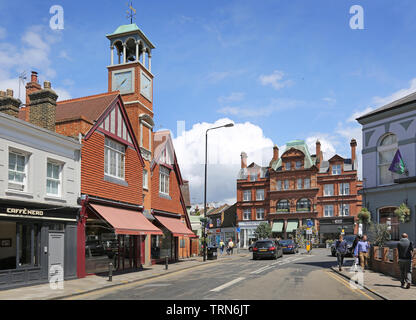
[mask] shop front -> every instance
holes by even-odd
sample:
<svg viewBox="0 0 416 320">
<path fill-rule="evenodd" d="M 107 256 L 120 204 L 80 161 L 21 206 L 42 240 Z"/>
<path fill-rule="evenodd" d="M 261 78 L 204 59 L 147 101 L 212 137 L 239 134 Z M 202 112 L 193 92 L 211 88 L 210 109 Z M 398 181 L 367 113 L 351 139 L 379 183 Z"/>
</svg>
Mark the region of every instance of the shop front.
<svg viewBox="0 0 416 320">
<path fill-rule="evenodd" d="M 323 218 L 319 219 L 319 233 L 320 243 L 324 243 L 328 240 L 337 240 L 343 229 L 345 235 L 354 234 L 355 226 L 354 217 L 332 217 L 330 218 Z"/>
<path fill-rule="evenodd" d="M 183 248 L 186 253 L 186 248 L 190 248 L 191 238 L 198 238 L 186 225 L 185 222 L 181 220 L 179 215 L 170 215 L 164 214 L 163 216 L 159 214 L 155 214 L 155 219 L 154 224 L 163 232 L 163 236 L 153 236 L 151 241 L 152 263 L 164 262 L 167 257 L 170 262 L 178 261 L 180 257 L 184 255 L 184 253 L 180 254 L 179 250 Z"/>
<path fill-rule="evenodd" d="M 285 221 L 283 220 L 275 220 L 273 221 L 272 230 L 272 237 L 274 238 L 278 238 L 282 239 L 284 237 L 284 233 L 283 233 Z"/>
<path fill-rule="evenodd" d="M 58 207 L 36 203 L 27 203 L 7 201 L 0 201 L 0 289 L 11 288 L 48 282 L 52 276 L 57 276 L 57 279 L 67 280 L 76 278 L 76 236 L 77 216 L 80 208 L 74 207 Z"/>
<path fill-rule="evenodd" d="M 255 235 L 255 231 L 259 224 L 264 222 L 268 223 L 269 222 L 262 220 L 258 220 L 260 221 L 242 221 L 238 222 L 238 225 L 240 229 L 240 247 L 243 248 L 248 248 L 248 246 L 252 243 L 257 240 L 256 236 Z"/>
<path fill-rule="evenodd" d="M 145 262 L 145 241 L 147 236 L 158 236 L 162 235 L 162 231 L 156 227 L 144 217 L 142 213 L 136 210 L 93 203 L 89 203 L 87 207 L 87 217 L 85 227 L 85 270 L 86 274 L 95 274 L 109 271 L 109 263 L 111 262 L 115 271 L 140 269 Z"/>
<path fill-rule="evenodd" d="M 226 244 L 228 243 L 231 238 L 234 243 L 237 243 L 238 241 L 236 228 L 230 227 L 226 228 L 213 228 L 208 231 L 208 245 L 211 245 L 219 247 L 219 243 L 222 241 Z"/>
</svg>

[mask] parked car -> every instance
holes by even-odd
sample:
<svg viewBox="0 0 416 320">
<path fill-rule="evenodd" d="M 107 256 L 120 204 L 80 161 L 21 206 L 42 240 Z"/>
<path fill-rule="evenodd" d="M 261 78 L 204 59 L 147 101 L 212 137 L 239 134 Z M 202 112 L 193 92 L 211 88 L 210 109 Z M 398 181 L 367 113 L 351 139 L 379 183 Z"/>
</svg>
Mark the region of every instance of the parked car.
<svg viewBox="0 0 416 320">
<path fill-rule="evenodd" d="M 253 242 L 249 245 L 248 249 L 251 253 L 252 251 L 252 250 L 255 244 L 255 242 Z"/>
<path fill-rule="evenodd" d="M 347 256 L 353 256 L 352 247 L 354 241 L 356 237 L 356 235 L 347 235 L 343 237 L 345 238 L 344 239 L 347 243 Z M 333 256 L 336 256 L 336 250 L 335 246 L 337 241 L 336 239 L 333 244 L 332 244 L 330 248 L 332 257 Z"/>
<path fill-rule="evenodd" d="M 253 260 L 254 260 L 265 257 L 276 259 L 283 256 L 283 252 L 281 247 L 278 241 L 274 240 L 264 239 L 266 240 L 260 240 L 256 241 L 254 245 L 252 250 L 253 254 Z"/>
<path fill-rule="evenodd" d="M 280 240 L 279 242 L 282 248 L 284 254 L 285 253 L 292 253 L 294 254 L 299 252 L 299 249 L 297 244 L 294 240 L 290 239 L 286 239 L 288 240 Z"/>
</svg>

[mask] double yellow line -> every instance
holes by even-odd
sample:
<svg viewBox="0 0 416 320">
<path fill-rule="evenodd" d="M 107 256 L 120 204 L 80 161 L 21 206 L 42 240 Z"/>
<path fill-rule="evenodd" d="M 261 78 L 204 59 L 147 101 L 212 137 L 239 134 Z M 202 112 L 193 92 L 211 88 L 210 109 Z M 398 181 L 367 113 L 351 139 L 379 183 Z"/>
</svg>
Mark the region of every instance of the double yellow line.
<svg viewBox="0 0 416 320">
<path fill-rule="evenodd" d="M 375 300 L 375 299 L 364 292 L 360 289 L 356 288 L 357 289 L 352 289 L 350 283 L 351 282 L 349 282 L 340 276 L 339 275 L 335 275 L 335 273 L 330 271 L 326 271 L 326 273 L 332 277 L 334 279 L 344 285 L 350 290 L 353 292 L 358 293 L 356 292 L 360 293 L 366 297 L 371 300 Z"/>
</svg>

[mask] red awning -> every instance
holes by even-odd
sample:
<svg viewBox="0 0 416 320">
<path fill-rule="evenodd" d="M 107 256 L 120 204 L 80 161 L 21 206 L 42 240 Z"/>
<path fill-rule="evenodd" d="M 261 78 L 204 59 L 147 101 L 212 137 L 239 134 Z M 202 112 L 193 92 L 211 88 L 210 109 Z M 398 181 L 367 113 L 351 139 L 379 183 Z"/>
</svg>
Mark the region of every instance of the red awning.
<svg viewBox="0 0 416 320">
<path fill-rule="evenodd" d="M 187 228 L 186 224 L 179 219 L 164 217 L 159 216 L 155 216 L 158 221 L 170 231 L 171 231 L 174 237 L 197 237 L 191 230 Z"/>
<path fill-rule="evenodd" d="M 115 234 L 138 235 L 147 235 L 145 234 L 163 235 L 162 231 L 151 223 L 143 214 L 137 211 L 123 209 L 95 204 L 90 204 L 91 207 L 112 226 L 115 230 Z"/>
</svg>

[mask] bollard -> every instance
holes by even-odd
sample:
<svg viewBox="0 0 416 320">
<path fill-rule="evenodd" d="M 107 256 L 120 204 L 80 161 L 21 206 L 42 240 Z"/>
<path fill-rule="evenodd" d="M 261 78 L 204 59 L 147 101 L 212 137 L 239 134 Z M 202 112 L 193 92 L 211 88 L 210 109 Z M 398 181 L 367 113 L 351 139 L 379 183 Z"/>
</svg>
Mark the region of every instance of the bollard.
<svg viewBox="0 0 416 320">
<path fill-rule="evenodd" d="M 109 264 L 109 279 L 108 281 L 112 282 L 113 265 L 111 261 Z"/>
<path fill-rule="evenodd" d="M 168 268 L 168 256 L 166 256 L 165 259 L 165 270 L 169 269 Z"/>
</svg>

